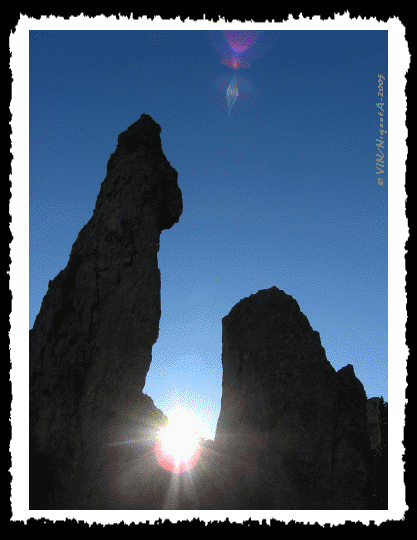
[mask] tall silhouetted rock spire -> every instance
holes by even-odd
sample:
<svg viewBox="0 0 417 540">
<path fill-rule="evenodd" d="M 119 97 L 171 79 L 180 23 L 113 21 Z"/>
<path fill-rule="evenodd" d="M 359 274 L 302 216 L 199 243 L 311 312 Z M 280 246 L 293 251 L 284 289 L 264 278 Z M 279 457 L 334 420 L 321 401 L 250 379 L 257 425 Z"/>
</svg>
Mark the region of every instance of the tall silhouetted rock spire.
<svg viewBox="0 0 417 540">
<path fill-rule="evenodd" d="M 151 360 L 152 347 L 158 337 L 161 310 L 160 291 L 161 284 L 157 256 L 161 231 L 175 225 L 182 212 L 182 195 L 177 182 L 177 173 L 167 160 L 162 150 L 159 125 L 146 113 L 119 136 L 117 148 L 108 161 L 106 177 L 102 183 L 92 218 L 82 229 L 73 245 L 67 266 L 51 281 L 30 335 L 30 508 L 67 508 L 122 507 L 129 504 L 129 478 L 116 454 L 106 445 L 136 438 L 141 434 L 142 439 L 151 438 L 157 425 L 165 421 L 165 417 L 142 392 Z M 146 507 L 146 489 L 142 489 L 143 503 Z"/>
</svg>

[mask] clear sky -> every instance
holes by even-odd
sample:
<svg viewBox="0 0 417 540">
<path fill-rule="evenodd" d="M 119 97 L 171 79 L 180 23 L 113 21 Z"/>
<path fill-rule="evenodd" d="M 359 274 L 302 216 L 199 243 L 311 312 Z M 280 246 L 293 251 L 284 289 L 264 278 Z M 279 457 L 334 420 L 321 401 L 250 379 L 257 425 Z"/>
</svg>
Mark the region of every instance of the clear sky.
<svg viewBox="0 0 417 540">
<path fill-rule="evenodd" d="M 158 257 L 162 283 L 160 331 L 144 390 L 167 415 L 177 400 L 200 415 L 209 427 L 206 435 L 213 438 L 220 407 L 222 370 L 221 361 L 222 319 L 240 299 L 274 285 L 295 297 L 314 330 L 319 332 L 327 357 L 336 370 L 350 363 L 364 386 L 368 397 L 381 396 L 388 402 L 388 220 L 387 159 L 381 186 L 376 173 L 376 141 L 379 137 L 378 102 L 378 77 L 388 75 L 388 31 L 267 31 L 238 39 L 219 31 L 45 31 L 29 32 L 29 124 L 30 284 L 29 325 L 31 329 L 50 281 L 67 265 L 70 250 L 81 228 L 91 218 L 110 154 L 115 150 L 119 134 L 146 112 L 160 125 L 163 151 L 177 172 L 185 208 L 178 224 L 162 232 Z M 235 70 L 220 61 L 234 57 L 249 65 Z M 239 93 L 229 113 L 226 96 L 228 86 L 230 101 Z"/>
</svg>

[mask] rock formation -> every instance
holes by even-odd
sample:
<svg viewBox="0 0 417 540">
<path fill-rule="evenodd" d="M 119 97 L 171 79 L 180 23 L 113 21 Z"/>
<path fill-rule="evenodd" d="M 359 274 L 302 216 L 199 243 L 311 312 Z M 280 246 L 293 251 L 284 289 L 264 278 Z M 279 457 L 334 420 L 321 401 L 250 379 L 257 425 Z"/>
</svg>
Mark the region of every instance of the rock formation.
<svg viewBox="0 0 417 540">
<path fill-rule="evenodd" d="M 175 172 L 162 152 L 159 126 L 146 113 L 119 136 L 116 150 L 110 157 L 91 220 L 82 228 L 73 246 L 67 266 L 50 283 L 30 335 L 30 509 L 38 509 L 291 509 L 363 509 L 382 506 L 386 500 L 386 475 L 382 489 L 372 477 L 377 469 L 381 476 L 387 469 L 387 425 L 380 419 L 387 414 L 382 404 L 368 399 L 350 364 L 336 372 L 328 361 L 319 336 L 292 297 L 274 287 L 242 299 L 223 320 L 223 393 L 215 440 L 204 442 L 199 462 L 177 482 L 172 482 L 172 474 L 160 466 L 153 448 L 157 431 L 168 420 L 143 391 L 154 344 L 158 337 L 160 314 L 160 277 L 157 256 L 161 231 L 172 227 L 182 214 L 182 197 Z"/>
<path fill-rule="evenodd" d="M 67 266 L 51 281 L 30 334 L 30 508 L 121 508 L 126 507 L 151 508 L 164 506 L 157 484 L 166 482 L 166 474 L 155 464 L 153 454 L 147 450 L 157 427 L 167 420 L 142 391 L 151 361 L 152 347 L 158 337 L 160 314 L 160 277 L 157 256 L 161 231 L 177 223 L 182 212 L 182 195 L 177 183 L 177 174 L 162 152 L 160 126 L 144 113 L 140 119 L 119 135 L 117 147 L 107 163 L 107 174 L 101 185 L 93 215 L 80 232 L 72 248 Z M 139 490 L 142 500 L 137 500 Z M 133 458 L 136 466 L 130 466 Z"/>
<path fill-rule="evenodd" d="M 223 319 L 223 345 L 222 356 L 223 372 L 221 412 L 218 421 L 211 463 L 211 477 L 205 484 L 207 507 L 231 509 L 363 509 L 367 507 L 369 445 L 366 411 L 366 395 L 350 364 L 337 373 L 327 360 L 318 332 L 314 331 L 295 299 L 275 287 L 241 299 Z"/>
<path fill-rule="evenodd" d="M 367 400 L 368 430 L 370 441 L 372 456 L 372 480 L 370 504 L 370 509 L 388 509 L 388 403 L 384 403 L 383 398 L 374 397 Z"/>
<path fill-rule="evenodd" d="M 355 376 L 353 366 L 349 364 L 337 372 L 338 384 L 338 411 L 332 453 L 332 495 L 331 504 L 334 509 L 367 509 L 371 478 L 371 455 L 368 428 L 367 408 L 367 398 L 363 385 Z"/>
</svg>

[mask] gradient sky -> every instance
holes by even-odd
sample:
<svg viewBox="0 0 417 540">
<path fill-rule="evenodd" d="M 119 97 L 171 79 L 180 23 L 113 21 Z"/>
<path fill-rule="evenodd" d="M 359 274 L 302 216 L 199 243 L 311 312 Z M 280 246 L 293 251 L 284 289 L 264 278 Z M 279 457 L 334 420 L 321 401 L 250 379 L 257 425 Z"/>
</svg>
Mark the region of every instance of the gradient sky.
<svg viewBox="0 0 417 540">
<path fill-rule="evenodd" d="M 388 218 L 387 161 L 381 187 L 376 174 L 376 140 L 379 136 L 378 107 L 378 74 L 388 75 L 388 31 L 266 31 L 248 40 L 249 49 L 232 51 L 222 31 L 45 31 L 29 32 L 29 120 L 30 288 L 29 325 L 31 329 L 50 281 L 67 265 L 70 250 L 81 228 L 91 218 L 110 154 L 115 150 L 119 134 L 146 112 L 160 125 L 163 151 L 177 172 L 185 208 L 178 224 L 162 232 L 158 257 L 162 283 L 160 331 L 144 390 L 167 415 L 177 401 L 199 414 L 208 426 L 206 435 L 213 438 L 220 407 L 222 370 L 221 359 L 222 319 L 240 299 L 274 285 L 294 297 L 314 330 L 318 330 L 329 361 L 336 370 L 350 363 L 363 384 L 368 397 L 381 396 L 388 402 Z M 239 95 L 228 118 L 226 92 L 234 71 L 221 61 L 236 54 L 251 66 L 236 71 Z"/>
</svg>

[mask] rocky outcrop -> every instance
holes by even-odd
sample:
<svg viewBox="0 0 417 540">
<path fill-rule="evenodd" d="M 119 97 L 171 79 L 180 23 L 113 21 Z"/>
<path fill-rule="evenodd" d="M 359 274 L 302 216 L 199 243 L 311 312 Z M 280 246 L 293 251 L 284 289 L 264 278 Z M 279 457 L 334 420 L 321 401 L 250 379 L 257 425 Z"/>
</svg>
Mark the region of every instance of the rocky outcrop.
<svg viewBox="0 0 417 540">
<path fill-rule="evenodd" d="M 381 443 L 382 439 L 381 426 L 382 419 L 381 418 L 380 406 L 381 398 L 374 397 L 367 400 L 366 410 L 367 414 L 368 425 L 368 429 L 371 447 L 373 449 L 378 448 Z"/>
<path fill-rule="evenodd" d="M 157 427 L 167 420 L 142 391 L 151 361 L 152 347 L 158 337 L 160 314 L 160 277 L 157 256 L 161 231 L 175 225 L 182 212 L 182 196 L 177 181 L 177 174 L 162 152 L 160 126 L 144 113 L 140 119 L 119 135 L 117 148 L 108 161 L 106 177 L 102 183 L 92 218 L 81 230 L 72 248 L 67 266 L 51 281 L 30 334 L 30 508 L 82 508 L 163 507 L 157 490 L 158 482 L 165 482 L 164 473 L 155 463 L 153 453 L 147 451 Z M 146 469 L 146 482 L 142 477 Z M 133 458 L 136 467 L 130 466 Z"/>
<path fill-rule="evenodd" d="M 372 482 L 371 486 L 370 509 L 388 509 L 388 403 L 385 403 L 383 398 L 374 397 L 367 400 L 367 408 L 368 430 L 371 448 L 372 460 L 371 473 Z"/>
<path fill-rule="evenodd" d="M 332 461 L 332 507 L 339 509 L 358 509 L 367 508 L 371 477 L 371 453 L 368 429 L 367 406 L 367 398 L 363 385 L 355 376 L 353 366 L 349 364 L 337 372 L 338 384 L 338 410 L 334 441 L 331 457 Z"/>
<path fill-rule="evenodd" d="M 362 509 L 367 507 L 368 472 L 367 465 L 369 446 L 366 413 L 366 397 L 362 384 L 355 376 L 352 365 L 336 372 L 327 360 L 318 332 L 314 331 L 294 298 L 273 286 L 240 301 L 223 320 L 223 345 L 222 356 L 223 372 L 221 412 L 218 421 L 210 467 L 212 474 L 205 486 L 207 502 L 215 494 L 206 505 L 211 508 L 248 509 Z"/>
</svg>

